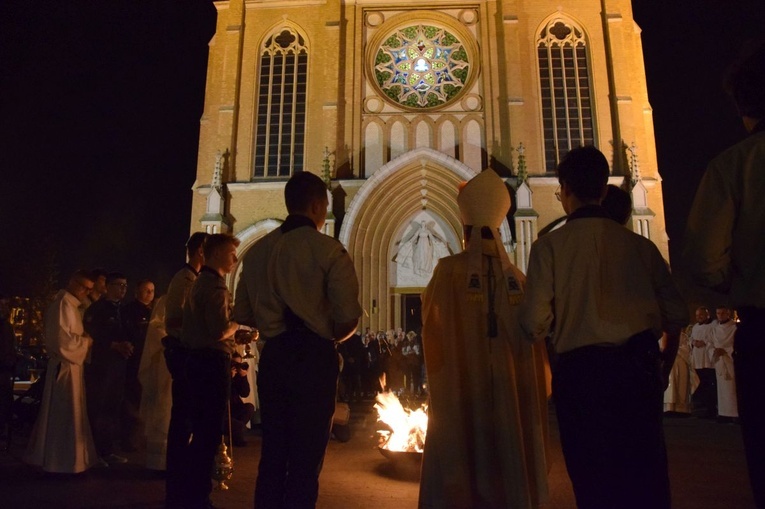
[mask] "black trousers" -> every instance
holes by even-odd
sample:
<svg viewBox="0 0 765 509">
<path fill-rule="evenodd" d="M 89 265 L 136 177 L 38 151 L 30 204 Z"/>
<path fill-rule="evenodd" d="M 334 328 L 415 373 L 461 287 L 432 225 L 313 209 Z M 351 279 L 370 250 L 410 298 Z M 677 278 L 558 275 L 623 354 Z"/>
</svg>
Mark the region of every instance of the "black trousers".
<svg viewBox="0 0 765 509">
<path fill-rule="evenodd" d="M 765 358 L 765 309 L 744 307 L 738 310 L 740 321 L 734 338 L 734 363 L 739 414 L 750 480 L 757 509 L 765 509 L 765 406 L 762 399 L 765 392 L 765 381 L 762 376 L 762 365 Z"/>
<path fill-rule="evenodd" d="M 191 350 L 188 355 L 185 372 L 187 381 L 189 418 L 192 436 L 186 454 L 186 462 L 183 467 L 183 491 L 186 501 L 183 507 L 187 509 L 207 509 L 212 486 L 211 476 L 215 455 L 222 439 L 223 425 L 230 393 L 230 355 L 214 350 Z"/>
<path fill-rule="evenodd" d="M 578 507 L 582 509 L 667 509 L 671 506 L 667 461 L 662 423 L 663 390 L 659 374 L 657 341 L 650 332 L 633 341 L 631 347 L 588 346 L 560 355 L 553 377 L 553 394 L 560 431 L 561 443 L 568 472 L 572 482 Z"/>
<path fill-rule="evenodd" d="M 99 456 L 104 457 L 114 453 L 115 447 L 121 428 L 120 414 L 124 397 L 125 379 L 125 362 L 111 362 L 97 365 L 89 364 L 85 366 L 85 376 L 87 409 L 95 446 Z M 55 372 L 49 375 L 56 376 Z"/>
<path fill-rule="evenodd" d="M 697 401 L 704 406 L 707 417 L 717 417 L 717 397 L 716 372 L 714 368 L 701 368 L 695 370 L 699 378 L 699 385 L 694 395 L 693 399 Z"/>
<path fill-rule="evenodd" d="M 334 411 L 339 365 L 334 343 L 309 331 L 289 331 L 267 341 L 259 362 L 258 389 L 261 406 L 262 448 L 255 493 L 255 507 L 259 509 L 284 508 L 294 509 L 315 507 L 318 494 L 318 479 L 330 433 L 331 422 Z"/>
<path fill-rule="evenodd" d="M 240 405 L 235 405 L 232 400 L 231 407 L 231 424 L 232 444 L 235 445 L 245 442 L 245 432 L 247 423 L 252 419 L 255 411 L 254 405 L 251 403 L 243 403 Z M 227 421 L 224 425 L 224 435 L 228 435 L 228 424 Z"/>
<path fill-rule="evenodd" d="M 164 355 L 167 366 L 172 378 L 172 399 L 171 416 L 168 430 L 166 460 L 166 505 L 168 509 L 183 508 L 184 492 L 184 468 L 188 461 L 187 456 L 191 433 L 191 423 L 189 415 L 189 403 L 188 386 L 185 373 L 188 351 L 180 346 L 177 339 L 171 338 L 165 345 Z"/>
</svg>

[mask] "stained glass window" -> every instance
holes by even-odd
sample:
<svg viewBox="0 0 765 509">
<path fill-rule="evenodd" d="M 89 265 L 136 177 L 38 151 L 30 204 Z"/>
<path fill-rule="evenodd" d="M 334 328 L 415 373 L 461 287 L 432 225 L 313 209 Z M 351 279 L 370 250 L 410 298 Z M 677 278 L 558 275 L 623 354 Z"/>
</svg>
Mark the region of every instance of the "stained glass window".
<svg viewBox="0 0 765 509">
<path fill-rule="evenodd" d="M 588 55 L 584 34 L 580 29 L 573 25 L 558 19 L 547 24 L 540 34 L 538 42 L 538 51 L 545 153 L 545 170 L 552 173 L 562 157 L 573 148 L 584 145 L 591 145 L 595 143 Z"/>
<path fill-rule="evenodd" d="M 408 107 L 422 109 L 435 108 L 446 104 L 459 95 L 467 83 L 471 69 L 468 52 L 462 42 L 453 34 L 445 29 L 429 25 L 414 25 L 395 30 L 380 46 L 376 53 L 374 65 L 374 80 L 385 96 L 395 103 Z"/>
<path fill-rule="evenodd" d="M 288 177 L 295 172 L 303 171 L 304 157 L 308 55 L 303 37 L 288 27 L 269 37 L 265 42 L 261 56 L 257 102 L 254 160 L 254 178 Z"/>
</svg>

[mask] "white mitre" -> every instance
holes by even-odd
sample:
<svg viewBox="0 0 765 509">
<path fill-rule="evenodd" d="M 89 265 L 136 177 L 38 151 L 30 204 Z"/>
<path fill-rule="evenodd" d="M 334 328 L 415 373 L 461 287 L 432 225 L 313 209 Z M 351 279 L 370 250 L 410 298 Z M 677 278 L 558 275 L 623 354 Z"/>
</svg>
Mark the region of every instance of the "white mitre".
<svg viewBox="0 0 765 509">
<path fill-rule="evenodd" d="M 468 258 L 468 275 L 467 288 L 469 293 L 482 293 L 482 265 L 483 243 L 491 240 L 481 241 L 481 229 L 486 226 L 492 230 L 495 244 L 510 295 L 519 297 L 523 294 L 520 285 L 513 275 L 512 264 L 504 248 L 499 231 L 500 226 L 506 217 L 511 205 L 511 197 L 505 183 L 494 170 L 489 168 L 483 171 L 464 185 L 459 192 L 457 200 L 463 224 L 472 226 L 471 239 L 467 244 Z"/>
<path fill-rule="evenodd" d="M 495 229 L 499 228 L 511 206 L 511 197 L 504 182 L 492 168 L 483 171 L 466 183 L 460 191 L 457 200 L 461 215 L 463 225 L 472 225 L 474 233 L 479 234 L 481 227 L 485 226 Z"/>
</svg>

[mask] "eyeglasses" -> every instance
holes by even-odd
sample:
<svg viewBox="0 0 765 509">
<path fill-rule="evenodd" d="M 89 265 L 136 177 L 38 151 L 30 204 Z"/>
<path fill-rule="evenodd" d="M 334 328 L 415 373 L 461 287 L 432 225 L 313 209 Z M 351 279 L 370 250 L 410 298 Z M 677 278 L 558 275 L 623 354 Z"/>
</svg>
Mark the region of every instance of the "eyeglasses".
<svg viewBox="0 0 765 509">
<path fill-rule="evenodd" d="M 127 288 L 128 284 L 126 283 L 114 282 L 109 283 L 110 286 L 117 286 L 121 288 Z"/>
<path fill-rule="evenodd" d="M 559 202 L 561 201 L 561 186 L 559 185 L 554 193 L 556 197 Z"/>
</svg>

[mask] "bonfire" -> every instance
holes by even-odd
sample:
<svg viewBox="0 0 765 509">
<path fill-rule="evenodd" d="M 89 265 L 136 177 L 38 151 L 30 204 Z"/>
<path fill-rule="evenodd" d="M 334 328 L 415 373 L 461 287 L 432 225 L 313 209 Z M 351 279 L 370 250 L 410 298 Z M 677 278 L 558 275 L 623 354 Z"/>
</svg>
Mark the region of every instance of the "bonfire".
<svg viewBox="0 0 765 509">
<path fill-rule="evenodd" d="M 422 453 L 426 437 L 428 416 L 426 412 L 427 408 L 425 404 L 416 410 L 405 409 L 394 392 L 388 391 L 377 395 L 374 407 L 378 413 L 378 420 L 386 423 L 390 430 L 378 430 L 380 437 L 380 449 L 397 452 Z"/>
</svg>

